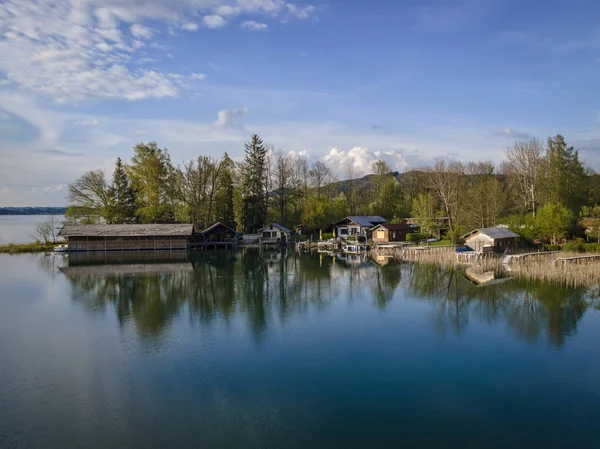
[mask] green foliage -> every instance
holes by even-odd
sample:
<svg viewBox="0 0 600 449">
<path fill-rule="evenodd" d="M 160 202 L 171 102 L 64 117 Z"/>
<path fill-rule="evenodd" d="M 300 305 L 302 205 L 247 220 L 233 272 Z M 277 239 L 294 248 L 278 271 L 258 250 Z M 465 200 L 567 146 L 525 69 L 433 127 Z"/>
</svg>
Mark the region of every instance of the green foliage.
<svg viewBox="0 0 600 449">
<path fill-rule="evenodd" d="M 506 201 L 506 196 L 499 181 L 494 176 L 487 176 L 475 185 L 474 187 L 467 191 L 463 205 L 464 214 L 463 221 L 464 227 L 468 229 L 484 228 L 496 226 L 505 209 Z"/>
<path fill-rule="evenodd" d="M 251 140 L 245 144 L 245 158 L 242 167 L 242 182 L 243 208 L 243 227 L 248 232 L 255 232 L 265 223 L 267 215 L 267 150 L 259 136 L 255 134 L 251 136 Z"/>
<path fill-rule="evenodd" d="M 578 213 L 585 202 L 587 195 L 586 175 L 584 166 L 579 159 L 579 152 L 572 146 L 567 145 L 563 136 L 559 134 L 552 138 L 548 138 L 546 158 L 543 165 L 545 181 L 545 194 L 547 202 L 556 204 L 560 203 L 574 212 Z"/>
<path fill-rule="evenodd" d="M 136 199 L 134 190 L 128 177 L 121 159 L 117 158 L 114 172 L 112 185 L 109 190 L 111 198 L 110 205 L 110 216 L 109 221 L 116 224 L 127 223 L 131 223 L 136 221 Z"/>
<path fill-rule="evenodd" d="M 137 216 L 140 222 L 145 223 L 166 222 L 173 221 L 175 217 L 174 205 L 176 198 L 176 188 L 177 174 L 172 164 L 167 150 L 159 148 L 156 142 L 142 143 L 135 146 L 131 163 L 126 169 L 137 196 Z"/>
<path fill-rule="evenodd" d="M 0 245 L 0 253 L 14 254 L 23 253 L 28 253 L 49 252 L 53 250 L 57 245 L 52 243 L 30 243 L 26 244 L 18 244 Z"/>
<path fill-rule="evenodd" d="M 233 161 L 226 152 L 222 162 L 223 166 L 220 175 L 218 179 L 217 190 L 215 201 L 215 221 L 219 221 L 229 227 L 234 228 L 236 224 L 234 202 L 234 175 L 235 165 Z"/>
<path fill-rule="evenodd" d="M 426 239 L 426 236 L 422 233 L 415 232 L 411 233 L 408 233 L 406 236 L 406 241 L 409 242 L 416 242 L 421 241 Z"/>
<path fill-rule="evenodd" d="M 334 234 L 332 233 L 323 233 L 322 236 L 323 240 L 326 240 L 334 238 Z"/>
<path fill-rule="evenodd" d="M 566 252 L 572 252 L 581 253 L 586 252 L 586 247 L 585 243 L 583 239 L 577 239 L 575 240 L 569 241 L 564 244 L 561 249 Z"/>
<path fill-rule="evenodd" d="M 571 226 L 573 220 L 573 216 L 572 212 L 561 204 L 557 204 L 549 203 L 539 209 L 534 221 L 534 235 L 541 240 L 545 242 L 550 242 L 555 244 L 560 240 L 566 238 L 568 232 Z"/>
<path fill-rule="evenodd" d="M 439 228 L 442 215 L 437 206 L 435 199 L 431 194 L 427 193 L 428 194 L 419 194 L 413 201 L 413 208 L 412 213 L 413 217 L 417 219 L 422 233 L 427 236 L 433 235 L 434 232 Z"/>
</svg>

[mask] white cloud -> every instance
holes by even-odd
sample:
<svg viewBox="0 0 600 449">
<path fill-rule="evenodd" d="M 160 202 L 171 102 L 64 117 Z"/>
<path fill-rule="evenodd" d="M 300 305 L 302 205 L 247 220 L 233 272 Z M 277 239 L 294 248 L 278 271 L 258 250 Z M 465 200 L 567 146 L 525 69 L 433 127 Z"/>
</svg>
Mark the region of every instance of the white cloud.
<svg viewBox="0 0 600 449">
<path fill-rule="evenodd" d="M 357 176 L 363 176 L 372 172 L 371 166 L 374 161 L 381 159 L 387 162 L 390 167 L 393 171 L 404 171 L 408 165 L 406 160 L 402 152 L 397 150 L 379 151 L 374 151 L 358 146 L 346 151 L 336 148 L 332 148 L 322 159 L 343 178 L 350 167 Z"/>
<path fill-rule="evenodd" d="M 130 30 L 131 35 L 134 37 L 142 39 L 150 39 L 153 37 L 154 31 L 150 28 L 140 24 L 133 24 L 135 25 L 131 25 Z"/>
<path fill-rule="evenodd" d="M 505 128 L 498 132 L 497 135 L 518 139 L 523 139 L 531 136 L 527 133 L 510 128 Z"/>
<path fill-rule="evenodd" d="M 222 110 L 218 112 L 217 120 L 215 121 L 213 125 L 218 128 L 223 128 L 231 126 L 235 126 L 239 127 L 242 126 L 238 123 L 234 123 L 234 118 L 242 116 L 247 115 L 249 111 L 247 107 L 242 107 L 244 108 L 236 109 Z"/>
<path fill-rule="evenodd" d="M 203 24 L 207 27 L 213 29 L 223 27 L 227 22 L 224 18 L 219 15 L 213 14 L 211 15 L 207 15 L 203 17 Z"/>
<path fill-rule="evenodd" d="M 44 192 L 58 192 L 62 191 L 66 189 L 66 185 L 64 184 L 57 184 L 59 185 L 55 185 L 45 186 L 43 189 Z"/>
<path fill-rule="evenodd" d="M 5 194 L 9 193 L 10 189 L 8 186 L 4 186 L 1 190 L 0 188 L 0 194 Z"/>
<path fill-rule="evenodd" d="M 206 75 L 202 73 L 192 73 L 189 75 L 190 79 L 197 80 L 202 80 L 206 79 Z"/>
<path fill-rule="evenodd" d="M 59 0 L 50 4 L 41 0 L 22 1 L 8 0 L 0 6 L 0 33 L 5 37 L 0 42 L 0 71 L 4 72 L 6 78 L 26 90 L 60 102 L 65 102 L 107 98 L 124 98 L 128 99 L 159 98 L 178 95 L 177 89 L 161 72 L 150 70 L 132 70 L 126 65 L 134 58 L 137 44 L 129 37 L 122 34 L 118 26 L 126 14 L 104 8 L 98 8 L 94 1 L 83 3 L 66 0 Z M 148 34 L 145 27 L 131 27 L 132 34 Z"/>
<path fill-rule="evenodd" d="M 263 31 L 268 29 L 268 26 L 264 23 L 257 22 L 252 20 L 247 20 L 249 21 L 244 21 L 241 25 L 242 28 L 248 29 L 254 31 Z"/>
<path fill-rule="evenodd" d="M 4 74 L 2 84 L 13 83 L 19 88 L 58 102 L 78 102 L 99 99 L 122 99 L 135 100 L 178 96 L 183 86 L 177 86 L 159 70 L 141 70 L 130 67 L 138 62 L 149 63 L 154 62 L 143 50 L 155 36 L 156 30 L 146 24 L 164 23 L 166 29 L 177 27 L 192 31 L 200 27 L 189 19 L 201 13 L 203 25 L 209 28 L 222 28 L 230 17 L 257 15 L 285 18 L 294 17 L 301 19 L 313 13 L 313 7 L 283 0 L 144 0 L 35 0 L 4 0 L 0 5 L 0 72 Z"/>
<path fill-rule="evenodd" d="M 183 29 L 187 31 L 196 31 L 200 28 L 199 27 L 196 23 L 190 22 L 186 22 L 180 27 Z"/>
</svg>

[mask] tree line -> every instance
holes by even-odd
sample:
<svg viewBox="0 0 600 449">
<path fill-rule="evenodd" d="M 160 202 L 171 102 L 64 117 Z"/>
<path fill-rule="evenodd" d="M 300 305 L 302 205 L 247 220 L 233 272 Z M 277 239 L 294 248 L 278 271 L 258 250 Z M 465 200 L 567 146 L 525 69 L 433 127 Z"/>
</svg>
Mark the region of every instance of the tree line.
<svg viewBox="0 0 600 449">
<path fill-rule="evenodd" d="M 440 227 L 447 228 L 449 238 L 455 240 L 471 229 L 507 224 L 526 237 L 550 242 L 566 238 L 581 223 L 600 235 L 600 177 L 580 160 L 579 152 L 559 134 L 545 141 L 535 138 L 521 139 L 505 150 L 503 161 L 498 167 L 490 161 L 462 163 L 458 161 L 439 159 L 430 165 L 398 175 L 384 160 L 373 161 L 371 175 L 357 180 L 352 167 L 346 171 L 344 180 L 339 181 L 334 170 L 322 161 L 312 163 L 296 154 L 273 150 L 254 134 L 245 145 L 245 158 L 237 163 L 226 153 L 220 158 L 201 155 L 175 167 L 168 151 L 153 142 L 136 144 L 131 160 L 127 163 L 118 158 L 110 181 L 103 170 L 88 171 L 69 186 L 67 218 L 78 223 L 141 223 L 186 222 L 203 229 L 218 221 L 243 232 L 255 232 L 266 223 L 274 221 L 289 227 L 300 224 L 315 232 L 348 215 L 378 215 L 399 223 L 409 216 L 417 219 L 424 234 L 431 235 Z"/>
</svg>

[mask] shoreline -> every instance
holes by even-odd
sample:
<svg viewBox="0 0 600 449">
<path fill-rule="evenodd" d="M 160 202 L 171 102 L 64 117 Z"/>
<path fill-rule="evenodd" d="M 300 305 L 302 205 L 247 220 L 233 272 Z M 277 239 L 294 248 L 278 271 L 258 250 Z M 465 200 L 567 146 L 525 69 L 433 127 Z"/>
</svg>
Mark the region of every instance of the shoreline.
<svg viewBox="0 0 600 449">
<path fill-rule="evenodd" d="M 33 243 L 28 243 L 18 244 L 13 243 L 4 245 L 0 245 L 0 254 L 9 254 L 30 253 L 34 253 L 51 252 L 62 243 L 53 243 L 49 244 L 37 243 Z"/>
</svg>

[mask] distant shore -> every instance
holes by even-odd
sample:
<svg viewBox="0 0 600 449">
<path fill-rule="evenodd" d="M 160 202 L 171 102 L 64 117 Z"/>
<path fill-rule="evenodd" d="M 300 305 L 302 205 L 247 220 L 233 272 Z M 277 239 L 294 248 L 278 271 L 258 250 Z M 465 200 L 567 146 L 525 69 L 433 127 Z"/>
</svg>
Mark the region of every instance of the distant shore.
<svg viewBox="0 0 600 449">
<path fill-rule="evenodd" d="M 26 243 L 24 244 L 16 244 L 0 245 L 0 253 L 8 254 L 31 253 L 50 252 L 54 250 L 60 243 L 51 244 L 35 243 Z"/>
<path fill-rule="evenodd" d="M 65 207 L 0 207 L 0 215 L 5 216 L 15 216 L 38 215 L 65 215 L 67 208 Z"/>
</svg>

